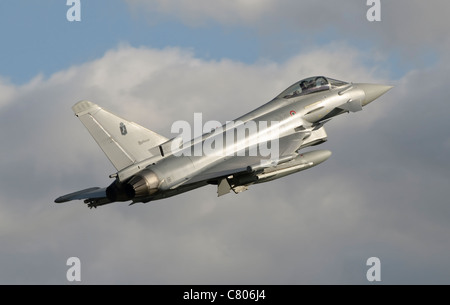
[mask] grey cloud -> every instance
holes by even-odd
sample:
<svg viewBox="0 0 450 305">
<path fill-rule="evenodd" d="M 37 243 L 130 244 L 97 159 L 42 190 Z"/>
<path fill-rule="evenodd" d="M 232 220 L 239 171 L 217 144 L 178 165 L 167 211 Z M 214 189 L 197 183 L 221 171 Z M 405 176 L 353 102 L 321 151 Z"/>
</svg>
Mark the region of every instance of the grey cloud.
<svg viewBox="0 0 450 305">
<path fill-rule="evenodd" d="M 450 38 L 445 32 L 449 25 L 447 15 L 450 8 L 450 2 L 443 0 L 425 1 L 411 0 L 381 1 L 381 22 L 368 22 L 366 15 L 369 8 L 364 0 L 348 0 L 340 1 L 328 0 L 316 1 L 312 0 L 300 1 L 287 0 L 245 1 L 215 1 L 213 8 L 202 0 L 192 1 L 180 1 L 176 0 L 166 1 L 155 0 L 151 1 L 133 0 L 127 0 L 131 10 L 139 9 L 140 14 L 146 14 L 152 21 L 164 18 L 173 18 L 181 21 L 190 26 L 206 26 L 213 21 L 228 27 L 242 26 L 258 30 L 264 41 L 270 38 L 270 44 L 286 44 L 287 36 L 281 34 L 285 32 L 293 36 L 289 39 L 297 40 L 294 44 L 308 45 L 315 37 L 328 34 L 330 39 L 351 41 L 360 40 L 365 44 L 372 43 L 377 51 L 389 48 L 417 59 L 416 56 L 425 52 L 437 52 L 444 56 L 450 45 Z"/>
<path fill-rule="evenodd" d="M 364 65 L 365 55 L 347 46 L 334 44 L 321 49 L 314 49 L 277 64 L 268 62 L 248 65 L 229 60 L 205 61 L 184 50 L 176 49 L 158 50 L 123 46 L 108 52 L 100 59 L 59 72 L 47 79 L 40 77 L 22 86 L 0 83 L 11 94 L 0 107 L 0 138 L 2 146 L 0 197 L 0 283 L 65 283 L 66 258 L 77 255 L 82 261 L 82 283 L 215 284 L 319 284 L 366 283 L 366 259 L 376 255 L 382 260 L 382 283 L 449 283 L 450 275 L 447 259 L 449 248 L 448 166 L 445 160 L 449 152 L 448 120 L 444 117 L 450 110 L 446 99 L 446 64 L 426 71 L 414 71 L 402 78 L 394 89 L 360 113 L 338 117 L 327 126 L 329 142 L 320 147 L 334 151 L 331 159 L 316 168 L 263 185 L 253 186 L 245 193 L 217 198 L 215 187 L 209 186 L 183 195 L 143 205 L 114 204 L 90 211 L 80 201 L 58 206 L 52 202 L 56 196 L 85 187 L 106 185 L 113 170 L 101 151 L 71 112 L 70 107 L 78 100 L 87 98 L 121 115 L 168 136 L 172 122 L 177 119 L 192 120 L 193 111 L 203 112 L 205 119 L 229 120 L 264 103 L 298 79 L 311 74 L 323 74 L 351 81 L 390 83 L 383 76 L 385 70 L 368 68 Z M 343 59 L 337 64 L 333 59 L 337 57 Z"/>
</svg>

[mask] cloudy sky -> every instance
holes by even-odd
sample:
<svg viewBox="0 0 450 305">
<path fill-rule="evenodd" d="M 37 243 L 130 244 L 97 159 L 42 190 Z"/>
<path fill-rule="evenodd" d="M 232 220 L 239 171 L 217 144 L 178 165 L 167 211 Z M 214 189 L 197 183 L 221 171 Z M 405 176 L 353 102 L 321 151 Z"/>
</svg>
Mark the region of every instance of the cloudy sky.
<svg viewBox="0 0 450 305">
<path fill-rule="evenodd" d="M 81 0 L 81 22 L 69 22 L 66 17 L 68 8 L 63 0 L 34 1 L 18 0 L 0 2 L 0 138 L 2 151 L 0 165 L 0 284 L 66 284 L 67 258 L 76 256 L 81 260 L 81 278 L 83 284 L 366 284 L 367 258 L 380 257 L 382 284 L 450 284 L 450 166 L 448 160 L 450 153 L 448 79 L 450 68 L 449 2 L 445 0 L 405 0 L 381 1 L 381 22 L 368 22 L 366 15 L 369 8 L 364 0 L 231 0 Z M 332 158 L 318 167 L 269 183 L 251 187 L 249 191 L 216 198 L 216 188 L 210 186 L 164 200 L 129 207 L 126 203 L 116 203 L 90 211 L 80 200 L 57 206 L 53 201 L 58 196 L 87 187 L 108 185 L 114 169 L 70 109 L 78 100 L 87 99 L 168 137 L 172 123 L 177 120 L 193 121 L 193 112 L 202 112 L 204 120 L 230 120 L 263 104 L 297 80 L 318 74 L 348 81 L 389 84 L 396 87 L 361 112 L 338 117 L 327 125 L 329 140 L 319 148 L 333 150 Z"/>
</svg>

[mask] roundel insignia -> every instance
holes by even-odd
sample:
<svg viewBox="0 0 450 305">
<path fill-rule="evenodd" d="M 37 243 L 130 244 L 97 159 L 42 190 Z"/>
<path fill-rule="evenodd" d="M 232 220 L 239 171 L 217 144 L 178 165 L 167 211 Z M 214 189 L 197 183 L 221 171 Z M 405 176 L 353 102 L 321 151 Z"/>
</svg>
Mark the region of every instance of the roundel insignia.
<svg viewBox="0 0 450 305">
<path fill-rule="evenodd" d="M 292 110 L 290 112 L 291 117 L 292 115 L 293 117 L 296 113 L 296 111 Z"/>
</svg>

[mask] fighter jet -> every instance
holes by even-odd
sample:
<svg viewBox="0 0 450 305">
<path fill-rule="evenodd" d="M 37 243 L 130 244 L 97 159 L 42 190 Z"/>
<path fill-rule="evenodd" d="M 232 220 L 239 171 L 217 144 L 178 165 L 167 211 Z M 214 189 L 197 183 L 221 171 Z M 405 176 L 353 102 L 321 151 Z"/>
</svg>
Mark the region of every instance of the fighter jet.
<svg viewBox="0 0 450 305">
<path fill-rule="evenodd" d="M 74 200 L 82 200 L 91 208 L 115 202 L 145 203 L 173 196 L 208 185 L 216 185 L 218 197 L 233 191 L 237 194 L 248 189 L 251 185 L 267 182 L 311 168 L 325 161 L 332 155 L 329 150 L 317 150 L 302 152 L 303 149 L 321 144 L 328 140 L 324 125 L 334 117 L 346 113 L 359 111 L 393 87 L 386 85 L 359 83 L 350 83 L 322 76 L 315 76 L 298 81 L 267 103 L 235 120 L 210 129 L 201 129 L 205 133 L 185 139 L 179 136 L 169 139 L 132 122 L 115 115 L 90 101 L 80 101 L 72 107 L 75 114 L 81 121 L 109 159 L 117 171 L 109 177 L 115 180 L 106 188 L 93 187 L 62 196 L 56 199 L 56 204 Z"/>
</svg>

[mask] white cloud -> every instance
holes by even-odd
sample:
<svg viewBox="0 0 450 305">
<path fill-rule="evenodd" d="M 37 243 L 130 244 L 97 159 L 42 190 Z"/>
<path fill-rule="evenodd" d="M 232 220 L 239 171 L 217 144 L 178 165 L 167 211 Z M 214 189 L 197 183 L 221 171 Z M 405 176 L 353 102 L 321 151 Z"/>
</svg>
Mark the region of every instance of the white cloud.
<svg viewBox="0 0 450 305">
<path fill-rule="evenodd" d="M 295 56 L 280 64 L 268 62 L 249 65 L 230 60 L 212 61 L 198 59 L 190 51 L 174 48 L 160 50 L 122 46 L 105 54 L 102 58 L 58 72 L 47 79 L 39 76 L 23 87 L 1 82 L 4 93 L 0 113 L 0 139 L 2 146 L 0 197 L 0 283 L 65 283 L 66 258 L 78 255 L 82 261 L 82 279 L 84 283 L 231 284 L 365 283 L 365 259 L 377 255 L 398 274 L 382 273 L 386 282 L 445 282 L 450 271 L 446 263 L 449 242 L 447 172 L 427 170 L 434 159 L 448 156 L 448 145 L 437 145 L 441 152 L 419 148 L 417 131 L 422 138 L 433 131 L 434 122 L 423 123 L 420 108 L 426 96 L 435 95 L 439 100 L 445 98 L 445 69 L 438 67 L 428 72 L 425 79 L 437 74 L 438 85 L 427 81 L 420 83 L 421 73 L 407 75 L 395 89 L 360 113 L 337 118 L 327 127 L 330 139 L 324 147 L 335 152 L 330 160 L 316 168 L 266 184 L 252 187 L 247 192 L 217 198 L 215 188 L 211 186 L 162 201 L 129 207 L 124 204 L 114 204 L 90 211 L 80 201 L 56 206 L 54 198 L 64 193 L 91 186 L 106 186 L 113 169 L 84 128 L 72 114 L 70 108 L 77 100 L 88 99 L 167 136 L 173 121 L 180 119 L 192 121 L 194 112 L 203 112 L 205 119 L 230 120 L 265 103 L 296 80 L 314 74 L 323 74 L 349 81 L 386 82 L 384 71 L 365 67 L 365 55 L 344 45 L 331 45 Z M 437 109 L 441 137 L 446 137 L 448 105 L 442 102 Z M 416 265 L 428 264 L 415 274 Z"/>
</svg>

